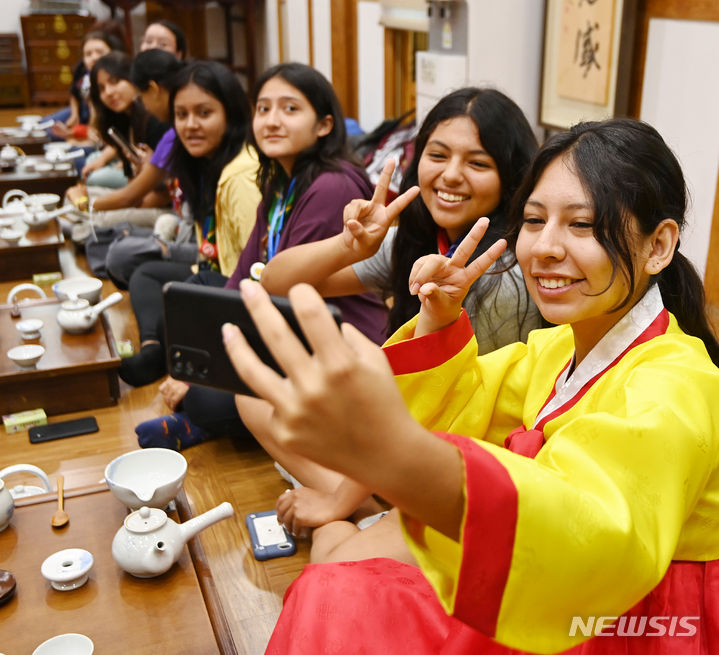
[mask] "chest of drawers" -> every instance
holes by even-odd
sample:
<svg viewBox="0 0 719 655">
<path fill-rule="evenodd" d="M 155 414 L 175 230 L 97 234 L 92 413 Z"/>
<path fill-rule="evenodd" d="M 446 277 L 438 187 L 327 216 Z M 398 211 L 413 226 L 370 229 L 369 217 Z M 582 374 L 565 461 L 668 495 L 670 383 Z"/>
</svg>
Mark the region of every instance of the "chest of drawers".
<svg viewBox="0 0 719 655">
<path fill-rule="evenodd" d="M 22 62 L 22 54 L 20 48 L 18 34 L 4 33 L 0 35 L 0 106 L 23 106 L 29 103 L 29 91 L 26 77 Z"/>
<path fill-rule="evenodd" d="M 32 104 L 62 104 L 67 102 L 74 68 L 81 58 L 81 44 L 83 36 L 96 19 L 92 16 L 72 14 L 30 14 L 21 16 L 21 21 L 31 99 Z"/>
</svg>

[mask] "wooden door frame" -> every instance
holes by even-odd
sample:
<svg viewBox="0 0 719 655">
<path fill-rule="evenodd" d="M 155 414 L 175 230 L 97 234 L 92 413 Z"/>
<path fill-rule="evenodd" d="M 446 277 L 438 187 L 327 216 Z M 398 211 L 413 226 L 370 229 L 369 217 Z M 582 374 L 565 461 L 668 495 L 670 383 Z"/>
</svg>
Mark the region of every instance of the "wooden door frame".
<svg viewBox="0 0 719 655">
<path fill-rule="evenodd" d="M 693 0 L 689 3 L 684 0 L 640 0 L 637 9 L 637 24 L 635 36 L 631 90 L 629 102 L 629 115 L 639 118 L 641 111 L 642 91 L 646 59 L 650 20 L 654 18 L 665 19 L 710 21 L 719 22 L 719 2 L 715 0 Z M 719 175 L 716 184 L 709 246 L 704 279 L 707 307 L 710 316 L 719 319 L 719 257 L 712 257 L 712 252 L 719 252 Z M 717 320 L 714 325 L 719 325 Z"/>
<path fill-rule="evenodd" d="M 415 45 L 417 33 L 410 31 L 385 28 L 384 51 L 384 75 L 385 79 L 384 90 L 385 117 L 398 117 L 416 107 Z"/>
<path fill-rule="evenodd" d="M 719 171 L 718 173 L 715 194 L 709 245 L 704 280 L 706 300 L 710 314 L 715 318 L 716 324 L 719 328 L 719 264 L 716 257 L 712 257 L 712 252 L 719 253 Z"/>
<path fill-rule="evenodd" d="M 637 8 L 637 24 L 634 42 L 633 69 L 631 75 L 631 90 L 629 104 L 629 115 L 638 118 L 641 110 L 642 93 L 650 20 L 654 18 L 666 19 L 689 20 L 719 21 L 719 2 L 715 0 L 693 0 L 689 3 L 685 0 L 639 0 Z"/>
<path fill-rule="evenodd" d="M 349 117 L 358 117 L 358 92 L 357 81 L 358 77 L 357 34 L 358 30 L 357 19 L 357 0 L 331 0 L 331 16 L 332 82 L 345 115 Z"/>
</svg>

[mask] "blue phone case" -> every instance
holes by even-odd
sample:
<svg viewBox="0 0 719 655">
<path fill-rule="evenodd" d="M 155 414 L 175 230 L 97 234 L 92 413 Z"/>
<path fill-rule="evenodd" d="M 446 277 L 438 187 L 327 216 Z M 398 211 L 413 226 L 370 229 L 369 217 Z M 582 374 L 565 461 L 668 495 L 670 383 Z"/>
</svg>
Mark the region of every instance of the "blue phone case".
<svg viewBox="0 0 719 655">
<path fill-rule="evenodd" d="M 246 516 L 246 523 L 251 539 L 254 556 L 257 560 L 262 561 L 273 558 L 291 556 L 296 552 L 296 545 L 291 535 L 277 522 L 275 510 L 253 513 Z"/>
</svg>

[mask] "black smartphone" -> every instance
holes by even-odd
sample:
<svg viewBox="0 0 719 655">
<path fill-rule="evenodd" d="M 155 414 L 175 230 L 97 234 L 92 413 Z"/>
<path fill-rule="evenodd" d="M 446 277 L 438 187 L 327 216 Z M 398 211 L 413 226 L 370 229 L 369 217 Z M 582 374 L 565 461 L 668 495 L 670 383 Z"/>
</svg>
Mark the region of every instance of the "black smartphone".
<svg viewBox="0 0 719 655">
<path fill-rule="evenodd" d="M 84 417 L 76 419 L 32 427 L 28 429 L 30 443 L 41 443 L 62 438 L 97 432 L 99 429 L 95 417 Z"/>
<path fill-rule="evenodd" d="M 296 545 L 292 537 L 283 526 L 279 524 L 275 510 L 253 513 L 246 516 L 246 524 L 250 534 L 254 557 L 260 562 L 268 559 L 293 555 L 296 551 Z"/>
<path fill-rule="evenodd" d="M 113 127 L 109 127 L 107 131 L 108 135 L 111 139 L 117 148 L 119 148 L 132 163 L 137 164 L 141 163 L 141 156 L 125 137 L 118 132 Z"/>
<path fill-rule="evenodd" d="M 237 374 L 225 350 L 221 334 L 222 325 L 228 322 L 237 325 L 260 359 L 282 375 L 281 370 L 264 343 L 244 304 L 241 291 L 180 282 L 168 282 L 163 289 L 165 347 L 168 371 L 173 378 L 239 394 L 254 395 Z M 301 329 L 287 298 L 276 296 L 270 296 L 274 304 L 310 353 L 311 349 Z M 341 324 L 341 312 L 335 305 L 327 304 L 328 308 L 337 324 Z"/>
</svg>

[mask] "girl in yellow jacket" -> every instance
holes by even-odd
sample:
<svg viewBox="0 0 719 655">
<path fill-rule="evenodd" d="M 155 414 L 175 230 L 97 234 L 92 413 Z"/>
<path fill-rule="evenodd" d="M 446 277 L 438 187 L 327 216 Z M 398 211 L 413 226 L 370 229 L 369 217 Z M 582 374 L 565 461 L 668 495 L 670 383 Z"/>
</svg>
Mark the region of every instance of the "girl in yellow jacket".
<svg viewBox="0 0 719 655">
<path fill-rule="evenodd" d="M 349 561 L 309 565 L 288 592 L 268 653 L 527 653 L 709 655 L 719 651 L 719 369 L 719 346 L 706 321 L 701 281 L 677 247 L 686 209 L 685 183 L 678 162 L 654 128 L 634 120 L 582 124 L 549 140 L 540 150 L 515 198 L 510 240 L 532 297 L 545 318 L 558 326 L 531 333 L 527 344 L 514 344 L 477 358 L 475 338 L 460 304 L 468 287 L 506 247 L 501 239 L 479 259 L 465 265 L 487 226 L 481 219 L 450 260 L 432 255 L 418 260 L 407 283 L 420 298 L 421 312 L 390 339 L 381 352 L 346 325 L 338 332 L 313 289 L 298 285 L 289 296 L 315 354 L 307 354 L 257 285 L 242 285 L 248 306 L 286 380 L 258 361 L 234 326 L 224 327 L 226 346 L 240 375 L 261 398 L 237 397 L 241 412 L 249 407 L 280 445 L 365 484 L 399 508 L 401 530 L 420 568 L 398 560 L 392 518 L 349 536 L 339 547 Z"/>
<path fill-rule="evenodd" d="M 165 375 L 165 359 L 161 341 L 163 332 L 162 313 L 162 287 L 166 282 L 187 280 L 195 271 L 197 283 L 222 286 L 232 272 L 253 228 L 260 196 L 255 177 L 259 163 L 255 151 L 246 145 L 251 116 L 248 99 L 237 77 L 222 63 L 207 61 L 195 61 L 185 66 L 175 77 L 170 97 L 171 117 L 177 137 L 169 156 L 169 172 L 176 178 L 191 221 L 181 221 L 177 229 L 195 230 L 197 242 L 153 238 L 151 248 L 162 248 L 153 258 L 137 267 L 129 278 L 129 290 L 141 340 L 140 353 L 122 360 L 119 372 L 120 378 L 133 386 L 143 386 Z M 139 250 L 133 254 L 141 259 L 145 254 Z"/>
</svg>

